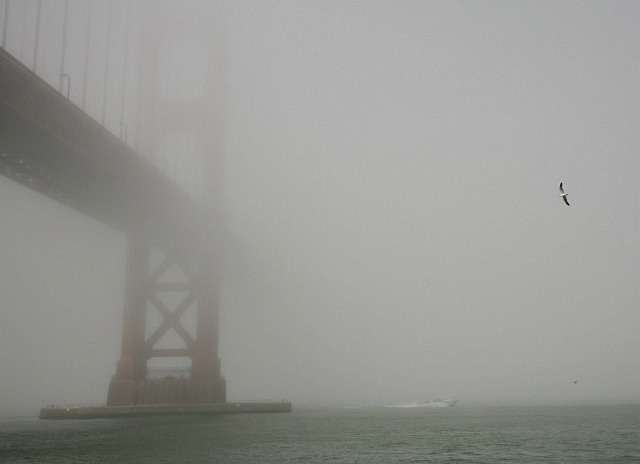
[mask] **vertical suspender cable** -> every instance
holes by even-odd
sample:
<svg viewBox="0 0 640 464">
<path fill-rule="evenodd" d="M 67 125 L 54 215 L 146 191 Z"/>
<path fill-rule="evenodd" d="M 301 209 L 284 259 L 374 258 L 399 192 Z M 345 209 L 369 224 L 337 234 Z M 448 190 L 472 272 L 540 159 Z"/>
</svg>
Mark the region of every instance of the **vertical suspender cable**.
<svg viewBox="0 0 640 464">
<path fill-rule="evenodd" d="M 21 30 L 22 31 L 21 35 L 19 57 L 22 58 L 26 55 L 25 49 L 27 30 L 31 28 L 27 28 L 27 19 L 29 10 L 28 8 L 29 4 L 25 1 L 26 2 L 21 2 L 22 7 L 22 14 L 23 24 Z M 23 59 L 24 63 L 26 64 L 26 59 Z"/>
<path fill-rule="evenodd" d="M 91 31 L 92 7 L 93 1 L 89 0 L 88 5 L 88 17 L 87 21 L 86 44 L 85 52 L 84 73 L 83 83 L 82 100 L 82 109 L 85 110 L 87 87 L 88 69 Z"/>
<path fill-rule="evenodd" d="M 42 0 L 38 0 L 37 4 L 36 27 L 36 33 L 34 46 L 33 61 L 33 65 L 32 70 L 36 73 L 37 60 L 39 40 L 40 30 L 40 21 L 42 5 Z"/>
<path fill-rule="evenodd" d="M 129 7 L 125 12 L 126 17 L 123 59 L 123 69 L 121 106 L 120 123 L 120 137 L 126 144 L 127 140 L 127 127 L 124 121 L 125 117 L 126 85 L 127 81 L 128 46 L 129 38 L 129 31 L 130 23 L 129 18 L 130 14 Z"/>
<path fill-rule="evenodd" d="M 109 0 L 108 18 L 107 31 L 107 38 L 106 59 L 104 79 L 103 105 L 102 110 L 102 124 L 104 127 L 106 119 L 107 98 L 109 66 L 110 50 L 111 31 L 112 13 L 113 1 Z"/>
<path fill-rule="evenodd" d="M 62 42 L 61 60 L 60 73 L 60 92 L 63 92 L 64 80 L 65 76 L 68 79 L 67 84 L 67 98 L 69 98 L 70 82 L 70 76 L 65 73 L 66 44 L 67 42 L 67 34 L 68 12 L 69 0 L 65 0 L 64 7 L 63 31 Z"/>
<path fill-rule="evenodd" d="M 138 38 L 138 53 L 139 57 L 138 62 L 137 93 L 138 97 L 136 115 L 135 150 L 145 156 L 149 157 L 149 161 L 153 159 L 153 149 L 149 145 L 149 130 L 147 129 L 145 133 L 145 140 L 142 140 L 141 133 L 141 117 L 143 102 L 145 105 L 145 115 L 148 120 L 150 118 L 148 108 L 153 97 L 150 92 L 149 88 L 155 89 L 155 86 L 144 80 L 149 78 L 148 65 L 149 60 L 146 49 L 149 39 L 149 23 L 145 21 L 145 8 L 148 8 L 148 2 L 139 2 L 137 10 Z M 150 121 L 145 119 L 145 128 L 150 127 Z M 143 84 L 147 98 L 143 100 Z"/>
<path fill-rule="evenodd" d="M 7 37 L 8 21 L 10 5 L 10 0 L 5 0 L 5 8 L 3 22 L 2 48 L 6 49 Z"/>
<path fill-rule="evenodd" d="M 137 91 L 138 99 L 137 97 L 136 120 L 134 149 L 140 154 L 140 125 L 142 98 L 142 83 L 143 71 L 144 35 L 146 31 L 141 23 L 141 14 L 138 9 L 138 17 L 139 31 L 140 29 L 138 40 L 138 54 L 140 57 L 138 60 L 138 68 Z M 144 155 L 151 155 L 148 153 L 141 153 Z"/>
</svg>

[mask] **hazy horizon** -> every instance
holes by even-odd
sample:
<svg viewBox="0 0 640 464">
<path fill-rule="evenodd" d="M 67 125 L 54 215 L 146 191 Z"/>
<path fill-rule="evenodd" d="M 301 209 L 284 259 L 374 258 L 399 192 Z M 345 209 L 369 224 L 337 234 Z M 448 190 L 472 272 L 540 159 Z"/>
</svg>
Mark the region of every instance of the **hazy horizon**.
<svg viewBox="0 0 640 464">
<path fill-rule="evenodd" d="M 638 279 L 640 272 L 640 213 L 638 206 L 640 167 L 640 3 L 631 1 L 591 2 L 336 1 L 240 0 L 227 3 L 224 178 L 224 206 L 227 214 L 219 351 L 229 399 L 288 399 L 295 405 L 360 406 L 454 398 L 462 405 L 640 404 L 640 325 Z M 126 236 L 0 176 L 0 415 L 34 414 L 45 404 L 104 403 L 120 350 Z M 559 198 L 558 183 L 563 182 L 571 207 Z"/>
</svg>

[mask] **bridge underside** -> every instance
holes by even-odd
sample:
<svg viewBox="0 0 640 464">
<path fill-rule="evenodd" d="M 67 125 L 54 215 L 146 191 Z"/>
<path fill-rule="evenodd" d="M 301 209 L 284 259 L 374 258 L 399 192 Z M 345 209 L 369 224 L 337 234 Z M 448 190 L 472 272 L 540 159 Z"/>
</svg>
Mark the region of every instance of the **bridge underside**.
<svg viewBox="0 0 640 464">
<path fill-rule="evenodd" d="M 161 172 L 7 52 L 0 48 L 0 173 L 10 178 L 112 226 L 127 232 L 134 231 L 145 235 L 150 242 L 163 249 L 181 249 L 182 253 L 191 252 L 197 254 L 210 234 L 205 207 L 165 177 Z"/>
</svg>

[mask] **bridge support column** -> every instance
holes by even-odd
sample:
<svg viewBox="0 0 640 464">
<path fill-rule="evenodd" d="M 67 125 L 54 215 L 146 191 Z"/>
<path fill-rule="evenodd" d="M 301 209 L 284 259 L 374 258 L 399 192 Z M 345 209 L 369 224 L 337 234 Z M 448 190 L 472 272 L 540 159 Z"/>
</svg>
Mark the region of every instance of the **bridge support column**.
<svg viewBox="0 0 640 464">
<path fill-rule="evenodd" d="M 117 363 L 115 377 L 110 381 L 107 403 L 109 405 L 127 405 L 136 404 L 136 385 L 145 379 L 147 358 L 145 351 L 145 331 L 146 305 L 145 288 L 149 265 L 149 250 L 137 236 L 129 235 L 125 290 L 123 324 L 123 330 L 121 350 L 121 357 Z"/>
<path fill-rule="evenodd" d="M 194 387 L 194 401 L 202 403 L 215 403 L 226 402 L 226 386 L 225 381 L 221 374 L 220 360 L 217 355 L 219 318 L 219 278 L 212 258 L 207 254 L 200 266 L 199 300 L 197 319 L 197 335 L 192 363 L 192 379 Z"/>
</svg>

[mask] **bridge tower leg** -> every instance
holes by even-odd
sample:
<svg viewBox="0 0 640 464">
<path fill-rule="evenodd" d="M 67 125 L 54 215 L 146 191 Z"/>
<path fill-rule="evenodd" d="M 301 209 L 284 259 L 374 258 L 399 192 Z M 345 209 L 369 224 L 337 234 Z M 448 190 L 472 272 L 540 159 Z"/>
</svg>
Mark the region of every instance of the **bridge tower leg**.
<svg viewBox="0 0 640 464">
<path fill-rule="evenodd" d="M 142 241 L 133 235 L 129 235 L 124 305 L 121 357 L 117 363 L 115 377 L 110 381 L 107 405 L 128 405 L 136 403 L 136 386 L 145 379 L 147 358 L 144 348 L 146 310 L 145 283 L 149 265 L 149 250 Z"/>
<path fill-rule="evenodd" d="M 194 353 L 192 359 L 192 374 L 194 401 L 199 403 L 226 402 L 226 386 L 225 381 L 221 374 L 221 364 L 217 354 L 218 342 L 219 312 L 219 277 L 215 271 L 216 267 L 211 256 L 207 255 L 201 264 L 200 271 L 199 300 L 197 319 L 197 333 Z"/>
<path fill-rule="evenodd" d="M 219 295 L 220 276 L 216 253 L 219 248 L 224 157 L 224 113 L 226 93 L 225 11 L 224 2 L 210 2 L 212 9 L 203 9 L 193 4 L 189 7 L 179 2 L 152 2 L 155 14 L 145 15 L 143 36 L 153 40 L 142 40 L 140 71 L 145 83 L 140 90 L 139 115 L 136 150 L 151 160 L 156 160 L 166 176 L 180 184 L 181 177 L 160 162 L 177 155 L 185 167 L 192 166 L 193 179 L 186 179 L 184 187 L 203 202 L 203 223 L 192 227 L 206 229 L 193 257 L 193 243 L 187 258 L 176 250 L 170 251 L 157 266 L 152 266 L 154 254 L 144 239 L 144 232 L 129 236 L 129 251 L 124 314 L 122 353 L 109 388 L 108 405 L 180 403 L 218 403 L 226 401 L 226 385 L 222 376 L 218 354 Z M 163 379 L 151 379 L 147 374 L 147 360 L 159 357 L 187 357 L 191 359 L 191 375 L 187 378 L 167 377 Z M 168 330 L 177 333 L 181 345 L 177 348 L 158 347 L 157 343 Z M 193 307 L 197 311 L 195 334 L 186 330 L 179 319 Z M 151 322 L 146 316 L 157 311 L 163 322 L 152 332 L 144 325 Z"/>
</svg>

